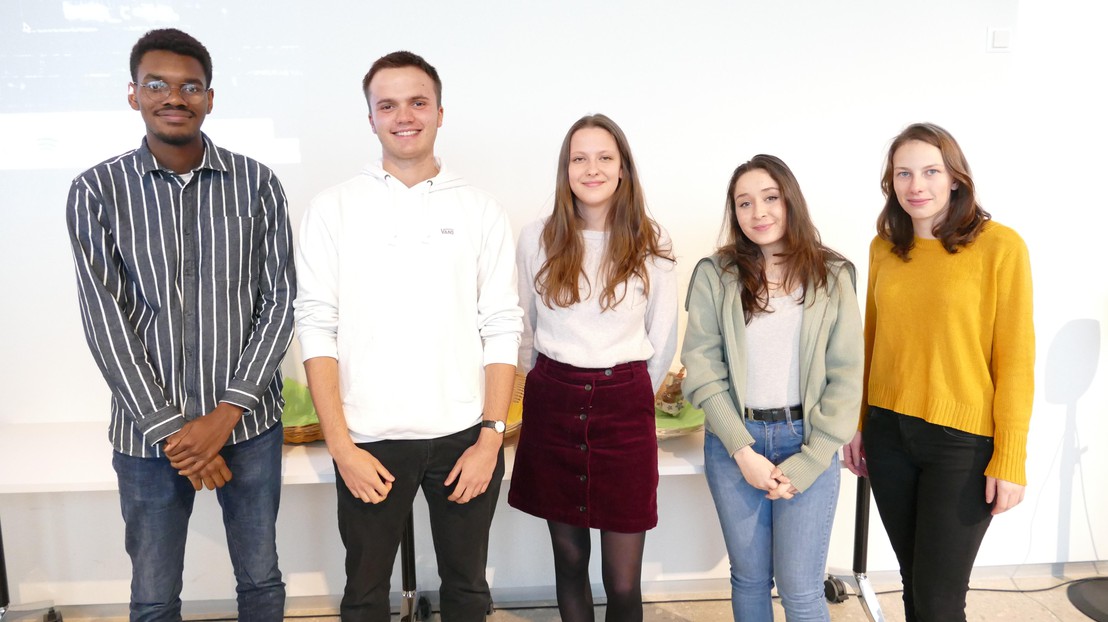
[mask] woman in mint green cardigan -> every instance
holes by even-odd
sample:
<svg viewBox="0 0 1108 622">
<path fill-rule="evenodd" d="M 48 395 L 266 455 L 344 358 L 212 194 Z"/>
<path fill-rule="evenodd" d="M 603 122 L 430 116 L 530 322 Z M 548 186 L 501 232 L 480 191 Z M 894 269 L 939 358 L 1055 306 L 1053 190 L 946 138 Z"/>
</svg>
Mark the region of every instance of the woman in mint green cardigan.
<svg viewBox="0 0 1108 622">
<path fill-rule="evenodd" d="M 772 622 L 771 590 L 775 582 L 789 621 L 830 620 L 822 592 L 827 552 L 839 485 L 838 451 L 855 433 L 862 394 L 863 338 L 852 264 L 821 243 L 794 175 L 780 159 L 760 154 L 734 171 L 727 193 L 727 243 L 695 268 L 686 303 L 689 316 L 681 358 L 688 372 L 683 384 L 687 398 L 706 413 L 705 471 L 724 533 L 731 566 L 732 606 L 736 620 Z"/>
</svg>

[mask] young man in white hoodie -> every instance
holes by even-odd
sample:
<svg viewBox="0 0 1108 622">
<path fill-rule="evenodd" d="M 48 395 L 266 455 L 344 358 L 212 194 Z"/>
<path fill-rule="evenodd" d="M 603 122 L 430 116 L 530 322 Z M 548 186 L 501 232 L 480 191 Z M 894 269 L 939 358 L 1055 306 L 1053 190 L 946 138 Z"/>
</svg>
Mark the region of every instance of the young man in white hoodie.
<svg viewBox="0 0 1108 622">
<path fill-rule="evenodd" d="M 371 126 L 382 145 L 382 159 L 354 178 L 315 197 L 301 225 L 297 261 L 301 275 L 295 315 L 310 389 L 337 473 L 338 525 L 346 550 L 347 583 L 341 605 L 342 620 L 388 621 L 390 580 L 399 541 L 418 488 L 427 500 L 440 578 L 440 604 L 443 620 L 483 620 L 491 600 L 485 576 L 489 530 L 504 470 L 502 443 L 522 325 L 516 289 L 513 238 L 505 212 L 494 199 L 445 169 L 433 153 L 437 129 L 442 125 L 441 84 L 436 69 L 411 52 L 396 52 L 377 59 L 363 80 Z"/>
</svg>

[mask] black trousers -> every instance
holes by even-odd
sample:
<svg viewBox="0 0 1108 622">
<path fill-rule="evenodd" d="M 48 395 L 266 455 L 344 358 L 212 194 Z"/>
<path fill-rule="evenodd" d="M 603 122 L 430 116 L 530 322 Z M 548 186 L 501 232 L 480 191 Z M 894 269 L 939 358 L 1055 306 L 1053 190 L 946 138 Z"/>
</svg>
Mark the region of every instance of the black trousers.
<svg viewBox="0 0 1108 622">
<path fill-rule="evenodd" d="M 903 596 L 906 622 L 965 622 L 965 601 L 971 571 L 979 548 L 991 520 L 991 505 L 985 503 L 985 469 L 993 453 L 993 438 L 966 433 L 880 408 L 870 407 L 863 429 L 863 442 L 873 493 L 881 518 L 899 562 L 904 588 Z"/>
<path fill-rule="evenodd" d="M 503 450 L 486 492 L 465 504 L 458 504 L 447 500 L 455 485 L 445 486 L 444 481 L 463 452 L 476 442 L 480 431 L 479 425 L 455 434 L 430 440 L 391 440 L 357 445 L 374 455 L 396 479 L 387 498 L 379 504 L 364 503 L 352 495 L 340 476 L 336 476 L 339 532 L 345 547 L 347 581 L 340 608 L 343 622 L 387 622 L 390 618 L 390 581 L 402 533 L 417 490 L 422 489 L 429 508 L 431 530 L 441 584 L 440 599 L 441 619 L 445 622 L 471 622 L 484 620 L 491 598 L 485 575 L 488 551 L 488 535 L 504 473 Z"/>
</svg>

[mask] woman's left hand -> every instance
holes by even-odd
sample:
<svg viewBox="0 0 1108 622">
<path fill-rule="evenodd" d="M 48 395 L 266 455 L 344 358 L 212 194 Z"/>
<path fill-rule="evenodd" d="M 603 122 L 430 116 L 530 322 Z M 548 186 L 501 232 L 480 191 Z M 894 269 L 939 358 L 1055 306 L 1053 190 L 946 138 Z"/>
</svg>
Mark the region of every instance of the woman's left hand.
<svg viewBox="0 0 1108 622">
<path fill-rule="evenodd" d="M 985 500 L 987 504 L 993 504 L 992 515 L 998 515 L 1018 505 L 1024 499 L 1025 486 L 992 477 L 986 476 Z"/>
<path fill-rule="evenodd" d="M 859 430 L 849 442 L 842 447 L 843 457 L 843 462 L 850 472 L 859 477 L 868 477 L 868 471 L 862 439 L 862 432 Z"/>
</svg>

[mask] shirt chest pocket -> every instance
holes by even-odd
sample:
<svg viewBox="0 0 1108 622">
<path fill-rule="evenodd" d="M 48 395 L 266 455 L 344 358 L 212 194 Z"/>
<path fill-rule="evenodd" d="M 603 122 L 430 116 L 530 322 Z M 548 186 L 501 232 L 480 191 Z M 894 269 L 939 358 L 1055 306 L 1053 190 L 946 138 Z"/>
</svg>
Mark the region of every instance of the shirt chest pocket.
<svg viewBox="0 0 1108 622">
<path fill-rule="evenodd" d="M 211 218 L 209 235 L 201 237 L 200 257 L 216 281 L 237 283 L 255 281 L 264 254 L 265 222 L 263 217 L 217 216 Z"/>
</svg>

